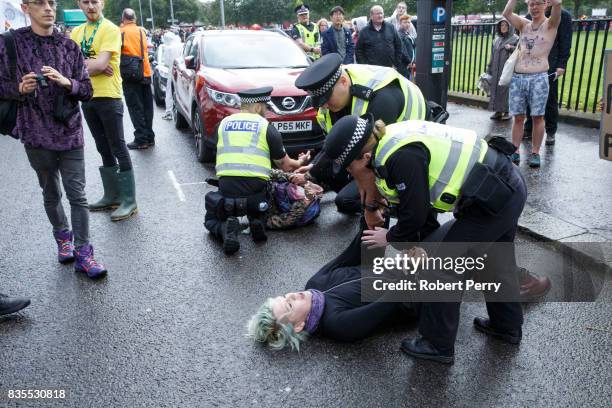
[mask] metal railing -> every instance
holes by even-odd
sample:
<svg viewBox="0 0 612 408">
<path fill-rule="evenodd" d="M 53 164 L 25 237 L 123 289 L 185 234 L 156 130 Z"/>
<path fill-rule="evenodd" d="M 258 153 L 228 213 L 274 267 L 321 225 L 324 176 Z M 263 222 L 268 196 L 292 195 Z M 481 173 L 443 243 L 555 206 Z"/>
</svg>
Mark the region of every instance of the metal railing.
<svg viewBox="0 0 612 408">
<path fill-rule="evenodd" d="M 612 47 L 612 33 L 612 18 L 595 20 L 573 20 L 571 53 L 565 74 L 559 78 L 559 107 L 571 111 L 596 113 L 602 93 L 604 50 Z M 452 66 L 450 74 L 450 91 L 458 92 L 482 96 L 486 95 L 477 88 L 476 84 L 479 77 L 486 70 L 491 57 L 491 49 L 495 36 L 496 23 L 483 23 L 479 24 L 453 24 L 451 33 L 452 49 Z"/>
</svg>

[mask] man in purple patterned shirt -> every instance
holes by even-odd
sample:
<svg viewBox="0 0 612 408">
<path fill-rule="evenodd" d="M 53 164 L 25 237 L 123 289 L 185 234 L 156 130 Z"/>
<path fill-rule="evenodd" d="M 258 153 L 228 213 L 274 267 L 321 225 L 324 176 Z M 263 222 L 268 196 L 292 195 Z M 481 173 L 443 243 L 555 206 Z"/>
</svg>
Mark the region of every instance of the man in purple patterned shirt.
<svg viewBox="0 0 612 408">
<path fill-rule="evenodd" d="M 92 95 L 92 88 L 82 54 L 77 44 L 54 29 L 56 10 L 56 0 L 23 0 L 22 9 L 30 18 L 31 26 L 12 31 L 16 52 L 17 80 L 11 80 L 5 35 L 0 40 L 0 98 L 19 98 L 16 126 L 11 134 L 20 139 L 24 145 L 29 162 L 36 173 L 42 190 L 45 210 L 53 229 L 53 233 L 58 246 L 58 261 L 62 263 L 75 261 L 75 271 L 84 272 L 91 278 L 97 278 L 106 274 L 106 269 L 94 260 L 92 247 L 89 241 L 89 214 L 85 190 L 85 179 L 82 120 L 78 102 L 89 100 Z M 74 234 L 70 229 L 61 201 L 62 194 L 60 176 L 71 207 L 71 220 Z"/>
</svg>

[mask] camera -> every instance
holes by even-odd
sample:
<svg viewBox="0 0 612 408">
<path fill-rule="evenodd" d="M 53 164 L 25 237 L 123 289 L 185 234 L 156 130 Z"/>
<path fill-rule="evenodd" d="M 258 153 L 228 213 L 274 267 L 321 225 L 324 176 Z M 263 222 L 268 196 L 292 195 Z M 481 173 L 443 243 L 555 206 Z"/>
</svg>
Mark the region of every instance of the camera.
<svg viewBox="0 0 612 408">
<path fill-rule="evenodd" d="M 48 87 L 48 84 L 46 79 L 42 74 L 38 74 L 36 78 L 36 80 L 40 86 L 44 88 Z"/>
</svg>

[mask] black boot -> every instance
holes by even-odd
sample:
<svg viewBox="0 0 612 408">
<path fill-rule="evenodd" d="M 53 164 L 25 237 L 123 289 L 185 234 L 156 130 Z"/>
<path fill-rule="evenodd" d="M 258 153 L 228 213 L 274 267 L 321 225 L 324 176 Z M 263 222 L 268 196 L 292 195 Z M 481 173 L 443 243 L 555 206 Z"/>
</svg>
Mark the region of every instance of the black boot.
<svg viewBox="0 0 612 408">
<path fill-rule="evenodd" d="M 474 320 L 474 327 L 479 331 L 494 337 L 496 337 L 505 342 L 516 345 L 520 343 L 522 337 L 522 333 L 521 329 L 516 330 L 512 331 L 503 331 L 496 328 L 492 325 L 489 319 L 480 317 L 476 317 Z"/>
<path fill-rule="evenodd" d="M 238 219 L 234 217 L 229 217 L 225 223 L 222 230 L 223 238 L 223 247 L 225 254 L 230 255 L 238 251 L 240 247 L 240 244 L 238 240 L 238 233 L 240 229 L 240 225 Z"/>
<path fill-rule="evenodd" d="M 439 351 L 436 347 L 423 337 L 419 337 L 417 338 L 409 338 L 402 340 L 400 348 L 403 352 L 414 357 L 430 360 L 446 364 L 454 364 L 454 354 L 445 354 Z"/>
<path fill-rule="evenodd" d="M 0 294 L 0 316 L 9 314 L 14 313 L 26 307 L 30 304 L 30 299 L 18 297 L 9 297 L 3 294 Z"/>
<path fill-rule="evenodd" d="M 265 223 L 260 219 L 251 219 L 249 224 L 251 236 L 255 242 L 263 242 L 267 240 L 267 237 L 265 233 Z"/>
</svg>

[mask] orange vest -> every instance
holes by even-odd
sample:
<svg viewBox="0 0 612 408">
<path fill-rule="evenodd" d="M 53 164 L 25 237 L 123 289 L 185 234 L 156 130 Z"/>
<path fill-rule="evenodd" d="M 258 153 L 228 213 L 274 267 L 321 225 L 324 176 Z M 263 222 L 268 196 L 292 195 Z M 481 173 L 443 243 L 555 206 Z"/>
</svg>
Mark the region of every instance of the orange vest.
<svg viewBox="0 0 612 408">
<path fill-rule="evenodd" d="M 121 53 L 125 55 L 136 56 L 138 57 L 143 56 L 144 64 L 144 77 L 152 77 L 152 72 L 148 56 L 148 47 L 146 33 L 142 27 L 137 26 L 135 22 L 131 22 L 122 25 L 120 28 L 123 39 L 123 47 Z M 142 34 L 142 51 L 141 53 L 140 41 L 140 37 Z"/>
</svg>

